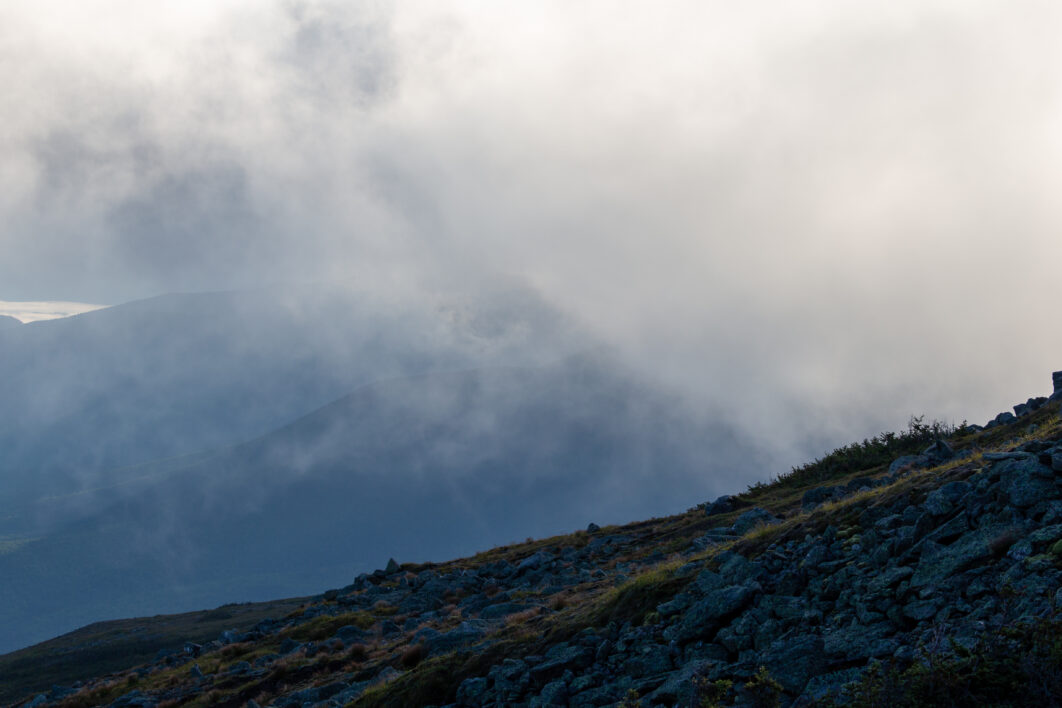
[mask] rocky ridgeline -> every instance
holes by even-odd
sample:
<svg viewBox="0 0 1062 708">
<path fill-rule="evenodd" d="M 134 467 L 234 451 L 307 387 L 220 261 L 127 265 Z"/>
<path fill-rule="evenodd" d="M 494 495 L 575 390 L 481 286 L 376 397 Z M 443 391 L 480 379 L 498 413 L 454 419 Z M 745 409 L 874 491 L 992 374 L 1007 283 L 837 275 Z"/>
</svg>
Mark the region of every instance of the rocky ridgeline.
<svg viewBox="0 0 1062 708">
<path fill-rule="evenodd" d="M 129 672 L 36 696 L 23 705 L 163 706 L 189 703 L 242 706 L 444 705 L 459 706 L 697 706 L 721 685 L 721 704 L 753 705 L 765 686 L 782 705 L 845 704 L 847 692 L 877 661 L 906 666 L 977 647 L 986 634 L 1003 627 L 1046 621 L 1062 601 L 1062 433 L 1057 404 L 1037 398 L 982 429 L 974 425 L 884 467 L 791 492 L 780 482 L 755 492 L 719 499 L 684 515 L 613 529 L 598 528 L 437 566 L 390 565 L 342 589 L 329 591 L 295 615 L 261 623 L 248 633 L 227 632 L 209 645 L 190 645 Z M 1057 373 L 1053 399 L 1062 398 L 1062 373 Z"/>
</svg>

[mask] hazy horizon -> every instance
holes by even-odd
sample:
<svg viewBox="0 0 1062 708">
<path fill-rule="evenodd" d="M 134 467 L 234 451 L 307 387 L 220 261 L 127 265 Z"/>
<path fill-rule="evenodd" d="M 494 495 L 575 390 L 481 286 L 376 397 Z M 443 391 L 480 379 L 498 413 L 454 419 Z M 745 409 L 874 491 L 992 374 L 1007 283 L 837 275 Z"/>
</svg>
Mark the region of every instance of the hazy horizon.
<svg viewBox="0 0 1062 708">
<path fill-rule="evenodd" d="M 451 283 L 488 293 L 497 281 L 518 283 L 620 353 L 632 366 L 703 408 L 719 408 L 791 463 L 806 452 L 905 425 L 910 414 L 980 423 L 1028 396 L 1047 393 L 1062 341 L 1052 322 L 1054 271 L 1062 244 L 1055 196 L 1062 181 L 1062 49 L 1056 41 L 1062 9 L 1050 3 L 934 0 L 853 6 L 839 0 L 737 7 L 723 2 L 538 4 L 504 7 L 471 1 L 342 3 L 326 1 L 159 3 L 49 1 L 0 9 L 0 73 L 7 91 L 0 138 L 0 297 L 12 300 L 122 303 L 174 292 L 269 289 L 275 283 L 326 283 L 414 302 Z"/>
</svg>

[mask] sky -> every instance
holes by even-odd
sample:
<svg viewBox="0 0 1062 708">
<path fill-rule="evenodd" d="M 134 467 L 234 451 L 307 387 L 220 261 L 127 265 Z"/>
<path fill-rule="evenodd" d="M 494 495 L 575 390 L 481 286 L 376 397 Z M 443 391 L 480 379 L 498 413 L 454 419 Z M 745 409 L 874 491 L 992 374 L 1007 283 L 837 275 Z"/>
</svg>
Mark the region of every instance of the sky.
<svg viewBox="0 0 1062 708">
<path fill-rule="evenodd" d="M 420 2 L 41 0 L 0 4 L 0 224 L 0 298 L 6 301 L 64 301 L 112 304 L 169 292 L 264 287 L 274 283 L 331 281 L 416 293 L 428 281 L 518 278 L 665 382 L 782 442 L 818 435 L 837 440 L 903 426 L 909 414 L 981 422 L 1028 396 L 1050 393 L 1050 371 L 1062 368 L 1062 330 L 1055 326 L 1061 218 L 1062 173 L 1062 5 L 1044 1 L 953 0 L 698 2 Z"/>
<path fill-rule="evenodd" d="M 63 318 L 103 308 L 103 306 L 83 303 L 48 301 L 44 302 L 36 301 L 22 301 L 16 302 L 0 301 L 0 316 L 14 317 L 24 323 Z"/>
</svg>

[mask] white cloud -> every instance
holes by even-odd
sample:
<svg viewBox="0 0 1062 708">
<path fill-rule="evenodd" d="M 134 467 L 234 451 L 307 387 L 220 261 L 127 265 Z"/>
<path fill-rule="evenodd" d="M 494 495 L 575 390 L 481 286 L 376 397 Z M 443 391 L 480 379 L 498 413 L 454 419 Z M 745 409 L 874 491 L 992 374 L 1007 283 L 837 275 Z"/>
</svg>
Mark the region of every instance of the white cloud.
<svg viewBox="0 0 1062 708">
<path fill-rule="evenodd" d="M 229 288 L 293 279 L 409 284 L 431 270 L 467 280 L 499 272 L 524 278 L 665 378 L 752 419 L 791 400 L 822 408 L 821 425 L 845 426 L 845 405 L 876 414 L 852 425 L 901 426 L 909 413 L 986 419 L 1013 397 L 1042 392 L 1062 341 L 1054 321 L 1053 272 L 1062 250 L 1056 196 L 1062 188 L 1062 8 L 1055 3 L 939 0 L 855 4 L 842 0 L 735 2 L 355 3 L 292 0 L 270 3 L 231 3 L 153 15 L 134 3 L 77 2 L 78 23 L 65 20 L 69 4 L 50 2 L 45 11 L 0 10 L 0 75 L 8 97 L 0 111 L 1 281 L 11 296 L 115 301 L 165 292 Z"/>
</svg>

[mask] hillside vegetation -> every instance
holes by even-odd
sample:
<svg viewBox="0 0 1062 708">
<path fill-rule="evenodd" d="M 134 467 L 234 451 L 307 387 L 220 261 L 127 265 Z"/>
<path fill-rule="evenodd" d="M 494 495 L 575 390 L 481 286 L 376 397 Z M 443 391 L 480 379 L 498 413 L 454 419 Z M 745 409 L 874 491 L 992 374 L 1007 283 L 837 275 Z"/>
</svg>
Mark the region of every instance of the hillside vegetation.
<svg viewBox="0 0 1062 708">
<path fill-rule="evenodd" d="M 248 625 L 235 622 L 211 641 L 186 645 L 175 635 L 171 650 L 145 663 L 143 655 L 94 657 L 97 676 L 59 687 L 48 668 L 3 684 L 6 691 L 32 689 L 19 705 L 100 706 L 593 706 L 852 705 L 857 706 L 1058 705 L 1062 696 L 1062 637 L 1057 611 L 1062 575 L 1062 423 L 1057 402 L 1037 398 L 986 426 L 950 426 L 913 419 L 908 430 L 847 446 L 744 493 L 697 505 L 684 514 L 514 544 L 443 564 L 391 564 L 372 573 Z M 89 661 L 94 649 L 81 637 L 70 635 L 51 642 L 50 653 L 78 651 Z M 48 656 L 42 645 L 1 659 L 0 672 L 20 658 Z M 147 631 L 165 618 L 142 621 Z"/>
</svg>

